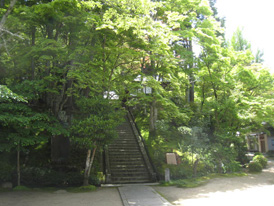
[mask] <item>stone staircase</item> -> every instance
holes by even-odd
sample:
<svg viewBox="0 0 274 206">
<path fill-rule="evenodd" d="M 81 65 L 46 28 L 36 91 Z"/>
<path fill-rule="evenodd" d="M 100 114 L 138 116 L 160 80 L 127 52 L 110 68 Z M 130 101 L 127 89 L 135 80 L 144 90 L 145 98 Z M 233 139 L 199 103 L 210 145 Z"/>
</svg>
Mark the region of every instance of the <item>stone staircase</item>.
<svg viewBox="0 0 274 206">
<path fill-rule="evenodd" d="M 107 183 L 140 183 L 151 182 L 155 179 L 151 171 L 151 166 L 145 152 L 139 139 L 137 138 L 130 120 L 129 116 L 127 116 L 124 123 L 120 125 L 117 130 L 120 136 L 116 139 L 108 146 L 106 158 L 107 165 Z"/>
</svg>

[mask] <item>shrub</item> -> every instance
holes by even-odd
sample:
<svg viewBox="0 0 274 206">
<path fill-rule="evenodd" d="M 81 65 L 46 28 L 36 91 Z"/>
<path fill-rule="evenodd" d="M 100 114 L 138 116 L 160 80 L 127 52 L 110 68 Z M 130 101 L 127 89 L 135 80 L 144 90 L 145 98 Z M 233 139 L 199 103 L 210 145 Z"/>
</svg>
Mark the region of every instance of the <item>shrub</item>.
<svg viewBox="0 0 274 206">
<path fill-rule="evenodd" d="M 269 150 L 267 153 L 268 157 L 274 157 L 274 150 Z"/>
<path fill-rule="evenodd" d="M 166 167 L 170 169 L 170 175 L 171 179 L 175 180 L 177 179 L 188 178 L 192 177 L 193 173 L 193 169 L 191 165 L 187 163 L 181 163 L 183 164 L 175 165 L 170 165 L 164 164 L 161 169 L 160 173 L 163 174 L 163 179 L 164 177 Z"/>
<path fill-rule="evenodd" d="M 92 185 L 87 185 L 89 186 L 84 186 L 73 188 L 68 188 L 67 190 L 70 192 L 76 192 L 74 193 L 81 192 L 86 192 L 95 191 L 96 190 L 96 186 Z"/>
<path fill-rule="evenodd" d="M 30 191 L 31 189 L 25 186 L 17 186 L 12 189 L 15 191 Z"/>
<path fill-rule="evenodd" d="M 254 155 L 255 156 L 260 155 L 264 155 L 260 152 L 255 152 Z"/>
<path fill-rule="evenodd" d="M 235 161 L 234 162 L 233 160 L 229 162 L 223 166 L 224 172 L 226 173 L 230 173 L 239 172 L 241 170 L 241 166 L 239 162 Z"/>
<path fill-rule="evenodd" d="M 248 171 L 251 172 L 261 172 L 263 168 L 263 166 L 258 162 L 253 162 L 253 161 L 249 163 L 248 166 Z"/>
<path fill-rule="evenodd" d="M 257 155 L 253 157 L 253 161 L 256 162 L 257 162 L 261 164 L 263 168 L 266 168 L 267 164 L 267 158 L 262 155 Z"/>
<path fill-rule="evenodd" d="M 11 181 L 12 179 L 12 173 L 14 169 L 14 167 L 9 164 L 10 163 L 0 161 L 0 182 L 2 182 Z"/>
<path fill-rule="evenodd" d="M 28 168 L 23 168 L 21 172 L 21 183 L 24 185 L 34 187 L 38 186 L 47 187 L 61 187 L 72 186 L 77 187 L 82 185 L 83 183 L 83 174 L 80 173 L 82 172 L 70 171 L 57 171 L 52 169 L 36 167 L 26 167 Z M 89 179 L 89 183 L 96 186 L 100 185 L 100 181 L 96 175 L 92 174 L 91 174 Z"/>
</svg>

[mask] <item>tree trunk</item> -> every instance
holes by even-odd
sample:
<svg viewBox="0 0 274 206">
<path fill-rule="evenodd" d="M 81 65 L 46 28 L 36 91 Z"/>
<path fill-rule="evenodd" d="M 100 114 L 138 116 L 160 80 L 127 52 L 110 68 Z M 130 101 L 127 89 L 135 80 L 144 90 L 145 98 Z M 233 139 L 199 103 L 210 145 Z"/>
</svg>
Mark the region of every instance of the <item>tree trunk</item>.
<svg viewBox="0 0 274 206">
<path fill-rule="evenodd" d="M 89 178 L 91 169 L 94 159 L 97 147 L 96 144 L 93 150 L 92 155 L 91 153 L 91 149 L 88 150 L 86 160 L 85 170 L 84 175 L 83 186 L 88 186 L 89 184 Z"/>
<path fill-rule="evenodd" d="M 155 135 L 156 131 L 156 124 L 158 113 L 158 111 L 156 107 L 156 100 L 152 100 L 154 101 L 151 103 L 150 111 L 149 126 L 149 140 L 150 138 L 149 142 Z"/>
<path fill-rule="evenodd" d="M 150 123 L 149 128 L 150 132 L 154 132 L 156 129 L 156 124 L 158 112 L 156 106 L 156 102 L 154 99 L 152 103 L 151 102 L 150 115 Z"/>
<path fill-rule="evenodd" d="M 20 174 L 20 142 L 17 146 L 17 186 L 20 186 L 21 179 Z"/>
<path fill-rule="evenodd" d="M 193 172 L 195 178 L 197 174 L 197 170 L 198 164 L 200 160 L 198 158 L 194 163 L 193 168 Z"/>
<path fill-rule="evenodd" d="M 92 156 L 91 157 L 89 166 L 88 171 L 88 177 L 90 174 L 91 168 L 93 164 L 95 156 L 96 150 L 97 150 L 97 146 L 95 146 L 94 150 L 93 148 Z"/>
<path fill-rule="evenodd" d="M 194 78 L 192 73 L 189 77 L 189 81 L 191 86 L 190 85 L 189 92 L 189 102 L 193 103 L 194 101 Z"/>
<path fill-rule="evenodd" d="M 189 97 L 191 103 L 194 103 L 194 94 L 195 78 L 193 72 L 194 71 L 191 71 L 191 73 L 189 77 L 190 84 Z M 193 51 L 192 40 L 189 40 L 189 50 L 192 54 L 192 62 L 190 66 L 192 68 L 190 69 L 193 70 L 194 66 L 194 60 Z"/>
</svg>

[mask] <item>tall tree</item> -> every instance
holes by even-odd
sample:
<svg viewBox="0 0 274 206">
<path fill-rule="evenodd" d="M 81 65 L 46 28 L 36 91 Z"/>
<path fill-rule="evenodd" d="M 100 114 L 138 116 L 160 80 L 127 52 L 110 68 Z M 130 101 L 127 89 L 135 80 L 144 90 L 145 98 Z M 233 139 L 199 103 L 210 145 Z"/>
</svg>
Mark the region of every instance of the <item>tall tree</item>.
<svg viewBox="0 0 274 206">
<path fill-rule="evenodd" d="M 123 114 L 119 110 L 115 109 L 116 104 L 111 104 L 108 99 L 103 99 L 102 97 L 94 98 L 89 98 L 83 97 L 78 101 L 79 113 L 75 119 L 72 128 L 74 134 L 74 141 L 77 145 L 87 149 L 87 154 L 85 164 L 84 176 L 83 185 L 86 186 L 89 184 L 89 179 L 90 173 L 93 163 L 95 156 L 97 150 L 103 149 L 103 146 L 110 143 L 117 135 L 116 130 L 117 127 L 123 119 Z"/>
<path fill-rule="evenodd" d="M 243 29 L 241 29 L 238 27 L 236 31 L 234 33 L 231 39 L 231 44 L 232 48 L 236 51 L 244 51 L 250 49 L 251 49 L 251 45 L 243 36 Z"/>
</svg>

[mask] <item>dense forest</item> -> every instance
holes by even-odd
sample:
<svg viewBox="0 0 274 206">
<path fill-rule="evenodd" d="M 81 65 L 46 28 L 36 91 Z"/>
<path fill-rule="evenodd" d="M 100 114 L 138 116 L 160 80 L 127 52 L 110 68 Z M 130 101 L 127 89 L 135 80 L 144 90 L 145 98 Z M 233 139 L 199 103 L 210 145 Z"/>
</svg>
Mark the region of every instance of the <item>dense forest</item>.
<svg viewBox="0 0 274 206">
<path fill-rule="evenodd" d="M 98 178 L 102 176 L 101 156 L 105 145 L 109 144 L 117 135 L 114 130 L 121 122 L 126 110 L 130 108 L 134 114 L 138 126 L 145 140 L 152 159 L 160 175 L 166 167 L 165 152 L 177 152 L 181 157 L 182 165 L 170 167 L 174 178 L 184 178 L 216 172 L 224 173 L 236 171 L 247 162 L 245 155 L 246 151 L 245 134 L 256 131 L 267 132 L 268 128 L 274 126 L 272 115 L 274 110 L 273 97 L 273 76 L 268 69 L 264 67 L 261 52 L 253 54 L 251 50 L 252 45 L 244 38 L 240 29 L 236 31 L 231 39 L 225 39 L 225 20 L 219 17 L 214 0 L 46 0 L 0 0 L 1 23 L 0 27 L 0 182 L 13 181 L 15 185 L 25 184 L 31 186 L 58 186 L 82 184 L 83 176 L 88 177 L 91 184 L 98 184 Z M 54 158 L 51 144 L 57 138 L 64 139 L 70 152 L 62 158 Z"/>
</svg>

